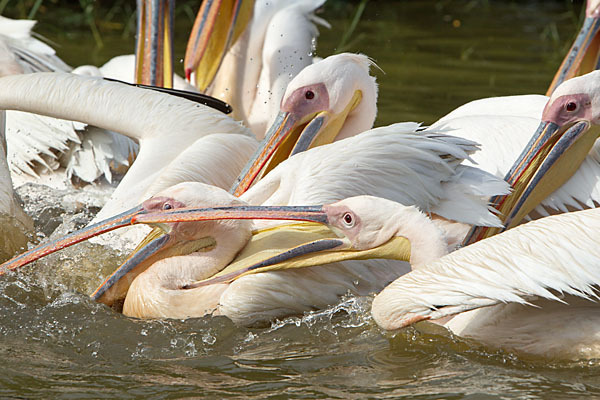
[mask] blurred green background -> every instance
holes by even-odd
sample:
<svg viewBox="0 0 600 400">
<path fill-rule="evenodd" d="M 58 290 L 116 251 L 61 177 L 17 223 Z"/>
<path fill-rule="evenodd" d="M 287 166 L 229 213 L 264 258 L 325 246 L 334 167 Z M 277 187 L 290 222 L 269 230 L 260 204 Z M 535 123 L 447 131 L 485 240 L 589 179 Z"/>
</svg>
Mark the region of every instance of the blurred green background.
<svg viewBox="0 0 600 400">
<path fill-rule="evenodd" d="M 323 57 L 342 51 L 362 52 L 373 58 L 381 69 L 373 71 L 380 85 L 378 125 L 404 120 L 412 120 L 430 123 L 457 106 L 481 97 L 544 92 L 574 38 L 583 18 L 583 1 L 553 0 L 328 0 L 317 15 L 331 23 L 331 30 L 321 26 L 316 55 Z M 101 65 L 112 57 L 133 52 L 135 29 L 135 0 L 0 0 L 0 13 L 11 18 L 34 18 L 38 20 L 35 31 L 50 41 L 60 57 L 72 66 L 87 64 Z M 175 58 L 176 72 L 182 74 L 182 62 L 189 33 L 201 0 L 176 0 Z"/>
</svg>

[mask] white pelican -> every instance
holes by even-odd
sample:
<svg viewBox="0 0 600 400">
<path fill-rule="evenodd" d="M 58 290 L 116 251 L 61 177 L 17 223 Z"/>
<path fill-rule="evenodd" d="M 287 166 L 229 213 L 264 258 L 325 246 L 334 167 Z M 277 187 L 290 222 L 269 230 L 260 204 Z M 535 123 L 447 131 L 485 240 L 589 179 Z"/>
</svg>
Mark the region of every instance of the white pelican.
<svg viewBox="0 0 600 400">
<path fill-rule="evenodd" d="M 189 40 L 184 65 L 187 74 L 195 83 L 199 90 L 225 101 L 233 106 L 233 117 L 244 121 L 258 138 L 262 138 L 268 126 L 274 121 L 282 97 L 289 82 L 305 67 L 311 64 L 314 42 L 318 34 L 315 23 L 328 26 L 326 22 L 314 16 L 314 11 L 322 5 L 326 0 L 264 0 L 252 1 L 244 0 L 235 2 L 206 1 L 202 4 Z"/>
<path fill-rule="evenodd" d="M 291 154 L 295 154 L 310 148 L 355 135 L 371 128 L 375 120 L 377 109 L 377 85 L 374 77 L 369 75 L 369 70 L 373 62 L 367 57 L 360 54 L 341 53 L 319 61 L 303 69 L 288 85 L 282 98 L 280 111 L 274 123 L 267 133 L 259 149 L 240 176 L 232 192 L 239 195 L 248 189 L 256 179 L 266 174 L 276 165 Z"/>
<path fill-rule="evenodd" d="M 240 177 L 240 181 L 234 192 L 238 194 L 246 190 L 256 178 L 269 171 L 268 159 L 274 147 L 283 145 L 294 153 L 330 140 L 357 134 L 371 127 L 376 113 L 376 96 L 368 96 L 374 85 L 371 78 L 360 75 L 347 76 L 346 66 L 351 64 L 349 56 L 333 56 L 304 69 L 288 86 L 283 98 L 281 112 L 248 170 Z M 489 172 L 504 176 L 534 129 L 546 100 L 543 96 L 518 96 L 475 101 L 459 108 L 433 125 L 434 131 L 442 128 L 454 130 L 452 134 L 484 143 L 483 150 L 477 156 L 477 161 L 484 159 L 483 167 Z M 600 0 L 590 0 L 587 5 L 585 22 L 575 42 L 556 75 L 553 85 L 557 85 L 565 79 L 595 67 L 598 56 L 597 44 L 594 40 L 600 28 L 599 14 Z M 545 202 L 544 206 L 565 209 L 565 205 L 557 201 L 555 196 Z M 599 174 L 590 158 L 582 175 Z M 502 132 L 502 138 L 511 133 L 511 140 L 497 140 L 495 132 Z M 328 60 L 336 68 L 327 68 L 324 63 Z M 301 139 L 294 136 L 306 127 Z M 303 144 L 287 143 L 290 137 Z M 566 199 L 565 193 L 561 193 L 560 199 Z M 582 199 L 589 204 L 589 196 Z"/>
<path fill-rule="evenodd" d="M 600 92 L 600 71 L 596 71 L 568 80 L 559 86 L 550 97 L 541 116 L 541 123 L 511 168 L 506 174 L 505 178 L 515 189 L 513 195 L 496 199 L 500 212 L 505 216 L 504 225 L 509 228 L 519 223 L 527 214 L 541 203 L 548 208 L 552 207 L 560 211 L 575 210 L 594 206 L 600 202 L 600 164 L 598 156 L 600 145 L 596 141 L 599 135 L 600 107 L 596 100 Z M 478 228 L 470 232 L 467 243 L 494 234 L 495 230 L 484 228 Z"/>
<path fill-rule="evenodd" d="M 200 184 L 185 183 L 163 191 L 143 204 L 144 212 L 173 208 L 241 204 L 292 205 L 329 203 L 351 195 L 372 193 L 409 204 L 414 204 L 431 215 L 451 247 L 459 242 L 470 225 L 476 223 L 498 225 L 499 221 L 488 208 L 486 200 L 488 194 L 506 192 L 508 186 L 504 182 L 475 168 L 460 165 L 461 161 L 478 148 L 472 142 L 438 133 L 421 134 L 415 131 L 419 124 L 407 123 L 381 128 L 298 154 L 280 164 L 239 199 Z M 351 261 L 298 271 L 266 272 L 242 278 L 232 285 L 227 298 L 238 298 L 230 310 L 218 309 L 238 323 L 246 324 L 334 304 L 345 293 L 364 294 L 378 291 L 387 283 L 408 271 L 408 264 L 379 259 L 364 261 Z M 128 261 L 94 296 L 110 306 L 126 296 L 130 282 L 151 264 L 154 271 L 171 271 L 172 278 L 181 272 L 178 282 L 191 278 L 184 264 L 198 272 L 193 279 L 200 279 L 208 273 L 200 263 L 194 268 L 197 256 L 218 257 L 218 262 L 209 271 L 219 272 L 248 240 L 250 225 L 208 225 L 199 222 L 203 237 L 190 236 L 190 232 L 196 232 L 195 224 L 169 225 L 170 239 L 153 232 Z M 153 309 L 148 298 L 142 302 L 151 308 L 134 311 L 128 305 L 125 312 L 133 316 L 179 318 L 203 315 L 214 306 L 201 300 L 204 292 L 213 303 L 226 285 L 219 284 L 197 291 L 199 296 L 193 304 L 183 303 L 175 309 L 161 303 Z M 140 206 L 127 213 L 91 227 L 60 242 L 48 244 L 11 262 L 7 268 L 14 268 L 47 253 L 79 241 L 108 229 L 129 224 L 140 212 Z M 136 284 L 140 292 L 133 297 L 144 296 L 145 277 Z M 256 299 L 252 304 L 239 305 L 242 296 L 250 296 Z M 176 305 L 180 291 L 165 293 Z M 222 235 L 221 229 L 233 230 L 231 240 Z M 262 240 L 260 235 L 255 240 L 268 248 L 273 242 Z M 277 248 L 284 251 L 290 242 L 280 242 Z M 213 229 L 215 233 L 212 242 L 206 237 Z M 278 228 L 267 228 L 265 232 L 276 232 Z M 105 289 L 116 283 L 115 287 L 105 294 Z M 206 254 L 216 245 L 215 252 Z M 154 292 L 148 291 L 146 295 L 154 296 Z M 324 263 L 335 261 L 325 258 Z"/>
<path fill-rule="evenodd" d="M 413 264 L 413 271 L 396 280 L 382 291 L 373 301 L 372 312 L 375 321 L 385 329 L 394 330 L 422 320 L 437 320 L 451 331 L 460 336 L 474 338 L 483 343 L 513 351 L 552 358 L 580 359 L 600 357 L 600 325 L 597 286 L 600 281 L 600 246 L 598 246 L 597 233 L 600 228 L 600 210 L 592 209 L 552 216 L 533 221 L 460 249 L 435 261 Z M 415 243 L 411 248 L 412 254 L 429 254 L 429 248 Z"/>
<path fill-rule="evenodd" d="M 72 182 L 97 182 L 103 177 L 111 184 L 113 170 L 129 166 L 129 161 L 137 152 L 137 142 L 117 133 L 69 120 L 59 120 L 45 116 L 9 110 L 7 120 L 8 157 L 15 186 L 31 181 L 44 183 L 55 188 L 61 188 Z M 171 18 L 172 10 L 160 2 L 140 2 L 137 39 L 146 46 L 138 51 L 145 64 L 136 66 L 134 56 L 116 57 L 100 68 L 92 66 L 83 66 L 71 71 L 78 74 L 104 77 L 128 82 L 139 81 L 154 84 L 170 81 L 171 65 L 166 59 L 152 60 L 160 50 L 171 48 L 169 33 L 162 32 L 161 40 L 156 40 L 155 31 L 164 28 L 170 30 L 172 23 L 158 20 Z M 68 72 L 72 69 L 54 55 L 54 50 L 45 44 L 31 37 L 30 30 L 36 22 L 4 19 L 0 20 L 0 32 L 11 36 L 0 36 L 0 71 L 0 75 L 43 71 Z M 187 90 L 194 88 L 179 77 L 174 76 L 176 88 Z M 22 90 L 23 103 L 28 101 L 27 97 L 36 94 L 35 90 Z M 136 67 L 141 68 L 158 66 L 158 72 L 151 69 L 137 72 Z M 168 65 L 169 72 L 162 73 L 162 64 Z M 160 75 L 161 82 L 152 81 Z M 62 104 L 55 104 L 59 109 Z"/>
<path fill-rule="evenodd" d="M 531 157 L 542 149 L 540 160 L 544 157 L 551 146 L 548 142 L 532 147 L 540 138 L 546 128 L 542 122 L 529 144 L 525 141 L 536 122 L 543 118 L 542 112 L 547 104 L 557 97 L 552 94 L 567 80 L 595 69 L 600 65 L 599 35 L 600 27 L 600 0 L 588 0 L 586 8 L 586 19 L 576 39 L 557 72 L 547 92 L 548 97 L 535 95 L 513 96 L 477 100 L 458 108 L 431 126 L 435 129 L 458 129 L 455 134 L 481 143 L 484 150 L 473 159 L 485 170 L 505 178 L 516 190 L 511 196 L 494 199 L 494 204 L 504 216 L 505 229 L 512 227 L 525 218 L 591 207 L 600 202 L 600 181 L 595 177 L 600 176 L 600 164 L 598 160 L 599 143 L 589 142 L 585 144 L 577 137 L 585 135 L 581 132 L 569 134 L 576 136 L 579 144 L 574 146 L 572 140 L 563 139 L 553 153 L 558 153 L 561 146 L 571 147 L 584 147 L 590 152 L 584 160 L 581 156 L 571 164 L 576 168 L 554 168 L 562 176 L 550 178 L 553 182 L 544 189 L 545 184 L 529 185 L 531 174 L 535 167 L 530 166 Z M 465 240 L 466 244 L 497 233 L 498 229 L 474 227 Z M 552 137 L 550 131 L 546 131 L 546 139 L 553 141 L 564 132 Z M 546 173 L 545 169 L 537 173 L 538 178 Z M 528 215 L 535 208 L 536 214 Z M 533 198 L 530 192 L 538 192 Z"/>
</svg>

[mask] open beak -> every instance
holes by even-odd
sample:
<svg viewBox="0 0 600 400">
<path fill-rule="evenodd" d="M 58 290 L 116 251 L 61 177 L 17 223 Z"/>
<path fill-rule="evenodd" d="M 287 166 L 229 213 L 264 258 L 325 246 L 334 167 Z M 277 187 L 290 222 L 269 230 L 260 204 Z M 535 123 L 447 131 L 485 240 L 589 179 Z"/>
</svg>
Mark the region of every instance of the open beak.
<svg viewBox="0 0 600 400">
<path fill-rule="evenodd" d="M 25 265 L 45 256 L 93 237 L 132 224 L 132 218 L 146 212 L 140 205 L 116 216 L 92 225 L 70 234 L 60 239 L 49 242 L 38 246 L 0 265 L 0 275 Z"/>
<path fill-rule="evenodd" d="M 597 34 L 600 30 L 600 20 L 596 11 L 592 10 L 588 7 L 584 23 L 575 41 L 567 54 L 555 76 L 546 94 L 549 97 L 559 85 L 565 81 L 574 77 L 582 75 L 595 70 L 599 68 L 600 42 L 600 35 Z"/>
<path fill-rule="evenodd" d="M 504 217 L 504 228 L 474 227 L 464 240 L 463 245 L 469 244 L 515 226 L 528 214 L 548 196 L 567 181 L 577 170 L 589 152 L 600 133 L 600 128 L 584 120 L 566 125 L 562 127 L 552 122 L 542 122 L 534 135 L 504 179 L 512 186 L 513 190 L 511 194 L 504 196 L 497 196 L 491 200 L 492 204 Z"/>
<path fill-rule="evenodd" d="M 173 88 L 173 53 L 172 49 L 173 35 L 173 20 L 175 0 L 137 0 L 137 25 L 136 48 L 136 69 L 135 73 L 136 83 Z"/>
<path fill-rule="evenodd" d="M 406 238 L 397 237 L 380 246 L 365 250 L 354 249 L 347 238 L 339 235 L 327 225 L 327 216 L 321 206 L 299 207 L 279 207 L 244 206 L 210 209 L 181 209 L 138 216 L 133 222 L 153 224 L 158 226 L 142 243 L 126 262 L 113 273 L 93 294 L 93 298 L 106 304 L 111 305 L 124 298 L 131 283 L 135 277 L 159 259 L 211 249 L 218 245 L 211 236 L 192 241 L 174 241 L 168 232 L 168 223 L 220 219 L 250 219 L 293 220 L 298 222 L 279 225 L 253 232 L 250 240 L 231 263 L 218 273 L 208 279 L 188 284 L 180 289 L 191 289 L 217 283 L 230 282 L 245 275 L 283 269 L 307 267 L 354 259 L 382 258 L 410 260 L 410 245 Z"/>
<path fill-rule="evenodd" d="M 280 163 L 291 156 L 314 147 L 332 143 L 342 128 L 349 114 L 360 102 L 362 98 L 362 92 L 357 90 L 348 105 L 339 114 L 326 110 L 316 112 L 303 116 L 299 116 L 292 111 L 281 111 L 277 116 L 273 124 L 267 133 L 255 153 L 250 159 L 236 180 L 229 192 L 238 197 L 249 189 L 253 183 L 259 180 Z"/>
<path fill-rule="evenodd" d="M 252 16 L 255 1 L 247 0 L 205 0 L 202 4 L 195 21 L 187 46 L 184 62 L 185 76 L 189 81 L 193 72 L 196 86 L 202 93 L 211 84 L 226 52 L 235 42 L 246 28 Z"/>
</svg>

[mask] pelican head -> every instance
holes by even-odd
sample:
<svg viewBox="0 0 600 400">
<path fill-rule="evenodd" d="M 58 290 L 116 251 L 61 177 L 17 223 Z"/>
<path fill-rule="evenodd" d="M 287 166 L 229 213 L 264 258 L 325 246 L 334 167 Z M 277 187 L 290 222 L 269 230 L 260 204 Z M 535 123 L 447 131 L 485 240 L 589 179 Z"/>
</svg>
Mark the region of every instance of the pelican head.
<svg viewBox="0 0 600 400">
<path fill-rule="evenodd" d="M 567 181 L 580 166 L 600 134 L 600 71 L 595 71 L 588 74 L 568 80 L 558 87 L 551 96 L 542 114 L 542 121 L 527 145 L 504 179 L 514 188 L 510 195 L 498 197 L 492 200 L 504 217 L 505 230 L 517 224 L 545 198 Z M 496 233 L 499 229 L 495 228 L 476 227 L 470 233 L 464 243 L 468 244 Z"/>
<path fill-rule="evenodd" d="M 376 116 L 377 86 L 374 77 L 369 75 L 369 68 L 374 63 L 367 57 L 360 54 L 343 53 L 329 57 L 304 68 L 288 85 L 281 102 L 280 111 L 254 156 L 248 163 L 230 192 L 239 195 L 246 191 L 254 181 L 267 173 L 283 160 L 296 153 L 354 135 L 371 128 Z"/>
<path fill-rule="evenodd" d="M 586 17 L 578 35 L 554 77 L 552 82 L 546 94 L 550 96 L 559 85 L 572 78 L 598 69 L 600 61 L 600 37 L 598 33 L 600 30 L 600 1 L 596 0 L 588 0 L 586 8 Z"/>
</svg>

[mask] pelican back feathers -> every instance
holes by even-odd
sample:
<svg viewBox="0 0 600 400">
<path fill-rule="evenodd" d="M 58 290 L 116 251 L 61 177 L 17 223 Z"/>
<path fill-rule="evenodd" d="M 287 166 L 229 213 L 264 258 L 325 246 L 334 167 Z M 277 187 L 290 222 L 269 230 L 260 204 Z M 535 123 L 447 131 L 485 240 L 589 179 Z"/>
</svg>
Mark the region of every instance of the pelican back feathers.
<svg viewBox="0 0 600 400">
<path fill-rule="evenodd" d="M 494 193 L 505 193 L 509 188 L 503 181 L 475 168 L 459 165 L 478 149 L 477 144 L 471 141 L 447 135 L 441 132 L 418 132 L 419 123 L 399 123 L 376 129 L 295 155 L 279 165 L 241 197 L 252 204 L 275 205 L 298 205 L 331 203 L 345 198 L 364 194 L 381 197 L 407 205 L 415 205 L 423 212 L 434 213 L 451 220 L 471 224 L 483 221 L 492 225 L 501 223 L 487 207 L 487 198 Z M 470 198 L 470 213 L 464 213 L 465 198 Z"/>
<path fill-rule="evenodd" d="M 379 325 L 394 329 L 422 319 L 436 319 L 481 307 L 504 303 L 529 304 L 538 297 L 561 303 L 564 295 L 568 295 L 590 300 L 598 300 L 596 284 L 600 281 L 600 246 L 598 246 L 597 233 L 600 228 L 600 212 L 596 210 L 585 210 L 536 220 L 456 251 L 438 260 L 416 268 L 408 274 L 398 279 L 381 292 L 373 303 L 373 314 Z"/>
</svg>

